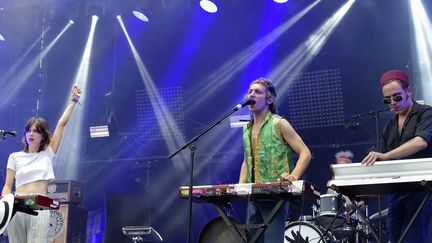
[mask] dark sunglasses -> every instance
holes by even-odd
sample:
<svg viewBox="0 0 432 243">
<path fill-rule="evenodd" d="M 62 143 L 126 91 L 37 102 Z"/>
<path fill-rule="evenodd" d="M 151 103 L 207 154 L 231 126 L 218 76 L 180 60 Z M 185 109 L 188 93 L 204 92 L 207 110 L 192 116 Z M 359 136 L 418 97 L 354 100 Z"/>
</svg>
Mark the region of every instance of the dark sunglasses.
<svg viewBox="0 0 432 243">
<path fill-rule="evenodd" d="M 392 99 L 393 100 L 396 102 L 399 102 L 404 98 L 400 95 L 393 95 L 395 96 L 386 97 L 383 99 L 383 103 L 388 105 L 389 103 L 390 105 Z"/>
</svg>

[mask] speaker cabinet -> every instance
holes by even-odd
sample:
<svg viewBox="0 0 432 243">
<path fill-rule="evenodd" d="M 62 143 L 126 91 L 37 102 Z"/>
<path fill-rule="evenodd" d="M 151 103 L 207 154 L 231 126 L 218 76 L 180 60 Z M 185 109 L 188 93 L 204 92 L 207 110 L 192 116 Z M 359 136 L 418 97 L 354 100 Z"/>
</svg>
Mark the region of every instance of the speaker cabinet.
<svg viewBox="0 0 432 243">
<path fill-rule="evenodd" d="M 59 201 L 61 203 L 70 203 L 78 205 L 82 205 L 83 201 L 84 193 L 84 184 L 76 181 L 70 180 L 52 180 L 48 186 L 48 192 L 47 196 L 52 199 Z"/>
<path fill-rule="evenodd" d="M 49 243 L 86 243 L 87 216 L 88 212 L 86 208 L 70 204 L 61 204 L 59 210 L 50 210 L 50 216 Z"/>
</svg>

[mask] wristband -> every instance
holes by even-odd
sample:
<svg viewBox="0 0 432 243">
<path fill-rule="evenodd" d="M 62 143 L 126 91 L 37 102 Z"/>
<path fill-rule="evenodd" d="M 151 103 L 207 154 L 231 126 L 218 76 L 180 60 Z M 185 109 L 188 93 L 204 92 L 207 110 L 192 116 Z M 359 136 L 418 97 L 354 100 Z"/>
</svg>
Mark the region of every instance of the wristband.
<svg viewBox="0 0 432 243">
<path fill-rule="evenodd" d="M 81 105 L 82 104 L 78 101 L 79 97 L 80 96 L 73 96 L 71 99 L 71 101 L 77 103 Z"/>
</svg>

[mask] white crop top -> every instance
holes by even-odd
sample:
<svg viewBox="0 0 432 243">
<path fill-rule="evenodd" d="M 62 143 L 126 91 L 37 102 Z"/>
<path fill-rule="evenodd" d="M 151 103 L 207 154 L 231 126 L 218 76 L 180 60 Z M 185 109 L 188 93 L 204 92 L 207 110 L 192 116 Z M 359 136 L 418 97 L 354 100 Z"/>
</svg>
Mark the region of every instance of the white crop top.
<svg viewBox="0 0 432 243">
<path fill-rule="evenodd" d="M 26 153 L 22 151 L 10 154 L 7 165 L 7 168 L 15 171 L 15 187 L 17 188 L 25 184 L 36 181 L 41 180 L 50 180 L 55 179 L 53 169 L 52 163 L 55 157 L 56 156 L 49 145 L 44 151 L 33 153 Z"/>
</svg>

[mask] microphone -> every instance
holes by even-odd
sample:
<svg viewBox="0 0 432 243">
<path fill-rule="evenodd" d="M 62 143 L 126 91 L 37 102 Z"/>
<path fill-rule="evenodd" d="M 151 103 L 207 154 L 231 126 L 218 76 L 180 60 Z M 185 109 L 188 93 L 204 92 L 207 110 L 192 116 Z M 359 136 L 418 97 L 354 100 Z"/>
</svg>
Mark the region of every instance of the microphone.
<svg viewBox="0 0 432 243">
<path fill-rule="evenodd" d="M 239 104 L 235 106 L 234 110 L 237 110 L 249 105 L 252 105 L 256 103 L 256 101 L 252 99 L 248 99 L 246 102 Z"/>
<path fill-rule="evenodd" d="M 353 120 L 351 121 L 347 124 L 345 124 L 345 129 L 354 129 L 360 126 L 360 122 L 356 120 Z"/>
<path fill-rule="evenodd" d="M 4 136 L 6 135 L 10 135 L 15 137 L 17 133 L 15 132 L 17 131 L 12 131 L 0 130 L 0 134 Z"/>
</svg>

